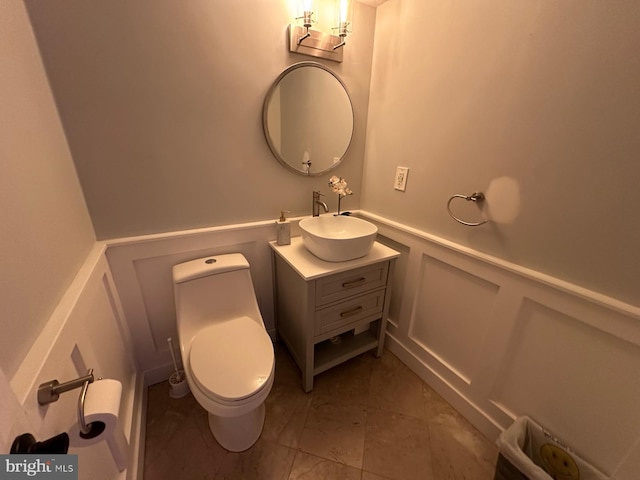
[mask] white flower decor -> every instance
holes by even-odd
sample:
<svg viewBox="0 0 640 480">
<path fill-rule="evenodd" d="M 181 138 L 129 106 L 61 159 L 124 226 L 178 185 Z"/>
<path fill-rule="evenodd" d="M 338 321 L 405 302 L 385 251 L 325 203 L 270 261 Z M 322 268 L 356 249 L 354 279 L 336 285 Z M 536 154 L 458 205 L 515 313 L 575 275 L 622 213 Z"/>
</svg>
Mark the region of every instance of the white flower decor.
<svg viewBox="0 0 640 480">
<path fill-rule="evenodd" d="M 341 199 L 346 196 L 353 194 L 352 190 L 347 187 L 347 182 L 343 178 L 333 175 L 329 180 L 328 185 L 332 188 L 333 192 L 338 194 L 338 210 L 337 215 L 340 215 L 340 207 Z"/>
</svg>

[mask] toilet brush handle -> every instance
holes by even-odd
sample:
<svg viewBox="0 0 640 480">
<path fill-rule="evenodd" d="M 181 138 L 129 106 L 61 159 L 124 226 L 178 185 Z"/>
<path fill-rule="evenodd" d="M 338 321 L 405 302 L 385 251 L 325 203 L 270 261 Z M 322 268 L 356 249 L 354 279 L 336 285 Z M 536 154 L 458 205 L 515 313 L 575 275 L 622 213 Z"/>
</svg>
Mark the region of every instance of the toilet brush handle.
<svg viewBox="0 0 640 480">
<path fill-rule="evenodd" d="M 174 351 L 172 339 L 170 336 L 167 340 L 168 342 L 171 355 L 174 367 L 176 374 L 177 374 L 179 370 L 177 362 Z"/>
</svg>

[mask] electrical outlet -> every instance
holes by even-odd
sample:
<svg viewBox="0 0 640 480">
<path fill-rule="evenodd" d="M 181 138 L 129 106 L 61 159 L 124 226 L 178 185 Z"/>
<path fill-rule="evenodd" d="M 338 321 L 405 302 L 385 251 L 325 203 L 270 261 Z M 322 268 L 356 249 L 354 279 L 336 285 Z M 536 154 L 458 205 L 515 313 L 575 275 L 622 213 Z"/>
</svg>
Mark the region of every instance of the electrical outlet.
<svg viewBox="0 0 640 480">
<path fill-rule="evenodd" d="M 397 166 L 394 182 L 394 189 L 402 191 L 406 191 L 406 185 L 409 168 L 405 167 Z"/>
</svg>

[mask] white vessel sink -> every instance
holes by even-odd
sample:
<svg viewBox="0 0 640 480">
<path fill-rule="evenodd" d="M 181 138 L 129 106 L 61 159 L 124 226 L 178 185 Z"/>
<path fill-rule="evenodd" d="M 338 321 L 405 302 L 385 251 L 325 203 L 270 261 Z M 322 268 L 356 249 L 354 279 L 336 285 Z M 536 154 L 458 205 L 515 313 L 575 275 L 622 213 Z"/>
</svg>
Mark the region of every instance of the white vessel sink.
<svg viewBox="0 0 640 480">
<path fill-rule="evenodd" d="M 299 225 L 302 231 L 302 240 L 305 247 L 313 254 L 323 260 L 331 262 L 342 262 L 365 256 L 371 250 L 377 234 L 377 228 L 374 224 L 358 218 L 346 216 L 323 215 L 300 220 Z"/>
</svg>

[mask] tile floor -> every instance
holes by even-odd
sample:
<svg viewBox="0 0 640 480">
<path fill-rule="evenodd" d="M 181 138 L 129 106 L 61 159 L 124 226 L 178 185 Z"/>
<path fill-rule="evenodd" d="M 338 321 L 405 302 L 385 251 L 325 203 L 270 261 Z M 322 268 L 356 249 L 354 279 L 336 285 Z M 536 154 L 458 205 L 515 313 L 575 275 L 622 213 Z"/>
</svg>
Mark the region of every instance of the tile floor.
<svg viewBox="0 0 640 480">
<path fill-rule="evenodd" d="M 385 480 L 447 480 L 451 479 L 492 480 L 497 451 L 495 445 L 485 438 L 429 387 L 387 350 L 379 360 L 370 351 L 316 377 L 313 391 L 306 395 L 301 388 L 300 372 L 284 346 L 276 344 L 276 376 L 272 390 L 266 401 L 266 420 L 261 438 L 250 450 L 240 453 L 228 453 L 216 443 L 209 430 L 206 413 L 190 395 L 181 399 L 170 399 L 167 382 L 149 387 L 144 474 L 145 480 L 181 479 L 296 480 Z"/>
</svg>

